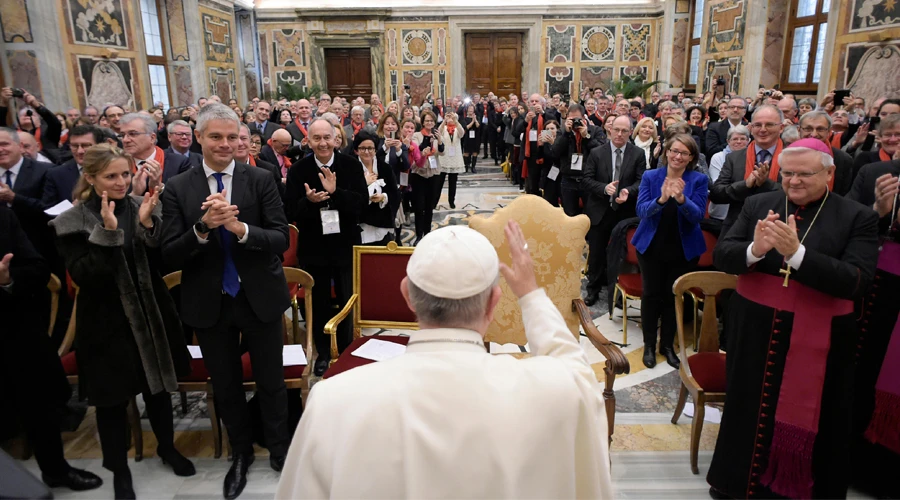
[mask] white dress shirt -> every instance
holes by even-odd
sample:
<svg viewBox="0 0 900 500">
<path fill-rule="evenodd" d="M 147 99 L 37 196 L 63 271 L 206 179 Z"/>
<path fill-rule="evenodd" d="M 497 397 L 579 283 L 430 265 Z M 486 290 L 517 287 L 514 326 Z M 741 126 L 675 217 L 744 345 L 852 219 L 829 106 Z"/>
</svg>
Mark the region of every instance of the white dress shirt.
<svg viewBox="0 0 900 500">
<path fill-rule="evenodd" d="M 19 172 L 22 165 L 24 161 L 24 156 L 21 156 L 18 162 L 11 167 L 7 168 L 0 167 L 0 182 L 6 183 L 6 174 L 8 170 L 11 174 L 11 183 L 6 185 L 11 189 L 13 188 L 17 178 Z"/>
<path fill-rule="evenodd" d="M 226 201 L 231 205 L 232 193 L 232 188 L 233 175 L 235 167 L 235 162 L 233 159 L 227 168 L 223 172 L 222 181 L 224 188 Z M 212 175 L 217 172 L 209 168 L 204 159 L 203 166 L 204 173 L 207 179 L 211 195 L 218 193 L 218 184 L 216 178 Z M 249 226 L 243 222 L 244 230 L 244 236 L 238 240 L 238 243 L 246 243 L 249 235 Z M 200 237 L 195 228 L 194 230 L 199 244 L 208 244 L 209 240 Z"/>
</svg>

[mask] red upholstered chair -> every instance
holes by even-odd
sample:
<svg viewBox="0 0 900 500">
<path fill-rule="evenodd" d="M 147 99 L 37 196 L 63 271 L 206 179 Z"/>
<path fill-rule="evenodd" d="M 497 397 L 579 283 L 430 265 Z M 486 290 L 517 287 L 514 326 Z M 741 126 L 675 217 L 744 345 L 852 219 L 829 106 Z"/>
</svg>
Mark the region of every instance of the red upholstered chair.
<svg viewBox="0 0 900 500">
<path fill-rule="evenodd" d="M 717 236 L 708 231 L 703 230 L 703 234 L 706 245 L 706 251 L 700 257 L 698 264 L 698 269 L 711 269 L 714 267 L 713 260 L 713 253 L 718 240 Z M 686 292 L 693 298 L 693 328 L 694 344 L 693 349 L 697 353 L 699 342 L 698 318 L 699 310 L 699 304 L 704 302 L 703 293 L 695 289 L 691 289 Z"/>
<path fill-rule="evenodd" d="M 414 313 L 410 311 L 400 291 L 400 283 L 406 275 L 406 265 L 413 252 L 414 247 L 400 247 L 394 242 L 389 242 L 387 246 L 355 246 L 353 261 L 353 293 L 340 312 L 325 325 L 325 333 L 331 336 L 331 363 L 335 364 L 339 359 L 336 335 L 337 326 L 353 312 L 353 339 L 360 339 L 362 328 L 407 329 L 419 329 Z M 339 356 L 349 356 L 349 349 Z"/>
<path fill-rule="evenodd" d="M 636 273 L 622 273 L 618 275 L 617 282 L 614 289 L 613 302 L 613 308 L 608 317 L 612 318 L 618 296 L 622 294 L 623 314 L 623 344 L 628 346 L 627 337 L 628 316 L 627 314 L 628 306 L 627 299 L 638 300 L 642 297 L 642 281 L 640 272 Z M 627 229 L 626 236 L 627 251 L 626 253 L 625 262 L 636 267 L 638 266 L 637 253 L 636 249 L 631 242 L 635 232 L 636 228 Z"/>
<path fill-rule="evenodd" d="M 699 443 L 702 430 L 706 403 L 725 402 L 726 371 L 725 366 L 726 354 L 719 351 L 718 338 L 718 323 L 716 315 L 716 301 L 721 291 L 736 288 L 737 276 L 713 271 L 699 271 L 682 275 L 674 284 L 673 288 L 676 304 L 676 318 L 681 364 L 679 371 L 682 384 L 675 412 L 671 421 L 676 424 L 684 408 L 688 393 L 690 393 L 695 405 L 692 423 L 690 461 L 692 473 L 698 474 L 698 457 Z M 693 290 L 706 300 L 702 319 L 699 352 L 688 357 L 684 332 L 684 294 L 689 290 Z"/>
</svg>

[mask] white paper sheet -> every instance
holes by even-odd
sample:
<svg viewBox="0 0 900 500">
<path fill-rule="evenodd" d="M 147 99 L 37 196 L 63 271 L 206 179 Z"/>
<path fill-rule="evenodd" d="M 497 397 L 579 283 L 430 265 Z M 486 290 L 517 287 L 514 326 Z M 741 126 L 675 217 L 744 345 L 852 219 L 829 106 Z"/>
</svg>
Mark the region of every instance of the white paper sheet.
<svg viewBox="0 0 900 500">
<path fill-rule="evenodd" d="M 188 349 L 192 359 L 201 359 L 203 358 L 202 353 L 200 346 L 196 345 L 187 345 Z"/>
<path fill-rule="evenodd" d="M 717 424 L 721 423 L 721 413 L 719 409 L 706 406 L 704 416 L 704 421 Z M 693 403 L 686 403 L 684 408 L 683 413 L 685 417 L 692 418 L 694 414 L 694 407 Z"/>
<path fill-rule="evenodd" d="M 73 204 L 67 200 L 64 200 L 59 203 L 45 210 L 45 213 L 50 216 L 53 217 L 57 216 L 69 209 L 73 207 Z"/>
<path fill-rule="evenodd" d="M 373 339 L 370 340 L 351 353 L 355 356 L 376 361 L 382 361 L 390 359 L 403 354 L 407 346 L 391 342 Z"/>
<path fill-rule="evenodd" d="M 302 345 L 285 345 L 283 348 L 283 366 L 304 366 L 308 364 L 308 362 Z"/>
</svg>

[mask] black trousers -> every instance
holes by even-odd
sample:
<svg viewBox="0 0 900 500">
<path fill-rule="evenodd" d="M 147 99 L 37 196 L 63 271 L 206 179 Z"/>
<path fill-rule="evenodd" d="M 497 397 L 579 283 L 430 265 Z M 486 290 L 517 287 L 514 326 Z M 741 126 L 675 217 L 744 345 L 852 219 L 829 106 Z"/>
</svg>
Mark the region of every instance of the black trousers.
<svg viewBox="0 0 900 500">
<path fill-rule="evenodd" d="M 525 189 L 527 194 L 541 195 L 540 191 L 541 185 L 542 169 L 543 165 L 536 163 L 536 160 L 526 159 L 528 171 L 525 181 Z"/>
<path fill-rule="evenodd" d="M 675 303 L 672 287 L 677 278 L 695 269 L 699 258 L 689 261 L 679 254 L 675 256 L 673 251 L 666 252 L 656 248 L 652 244 L 643 255 L 638 252 L 637 256 L 641 272 L 643 292 L 641 300 L 641 315 L 644 345 L 653 348 L 657 345 L 657 324 L 661 321 L 661 326 L 659 330 L 659 345 L 660 349 L 672 348 L 677 329 L 675 313 Z"/>
<path fill-rule="evenodd" d="M 578 203 L 587 204 L 587 198 L 584 193 L 581 186 L 581 178 L 577 177 L 562 177 L 560 184 L 560 196 L 565 213 L 571 217 L 582 214 L 583 209 Z"/>
<path fill-rule="evenodd" d="M 445 179 L 449 176 L 448 197 L 448 202 L 455 205 L 455 197 L 457 189 L 457 183 L 459 174 L 450 174 L 443 172 L 440 175 L 440 179 L 435 205 L 439 199 L 445 183 Z M 469 161 L 467 157 L 464 161 Z"/>
<path fill-rule="evenodd" d="M 547 173 L 542 173 L 543 181 L 543 198 L 555 207 L 559 207 L 560 187 L 561 180 L 559 173 L 554 181 L 548 175 L 550 169 L 554 165 L 550 164 L 550 167 L 546 169 Z"/>
<path fill-rule="evenodd" d="M 96 417 L 98 430 L 103 458 L 103 467 L 115 473 L 127 470 L 127 457 L 129 432 L 127 414 L 128 401 L 114 406 L 96 407 Z M 148 391 L 142 393 L 151 427 L 157 439 L 158 444 L 157 453 L 164 454 L 174 450 L 174 429 L 171 398 L 168 392 L 163 391 L 152 396 Z"/>
<path fill-rule="evenodd" d="M 330 337 L 323 332 L 326 324 L 334 315 L 336 311 L 332 307 L 331 286 L 333 282 L 336 299 L 341 306 L 348 301 L 352 293 L 352 266 L 307 265 L 303 268 L 311 275 L 317 285 L 312 296 L 313 308 L 313 337 L 316 347 L 318 359 L 330 360 Z M 352 342 L 352 319 L 348 318 L 338 326 L 337 335 L 337 342 L 340 353 Z"/>
<path fill-rule="evenodd" d="M 413 197 L 412 203 L 415 214 L 415 221 L 417 241 L 430 232 L 433 215 L 433 211 L 435 202 L 434 197 L 435 187 L 440 181 L 440 176 L 434 176 L 427 178 L 414 174 L 410 174 L 410 181 Z"/>
<path fill-rule="evenodd" d="M 63 409 L 49 397 L 41 394 L 42 388 L 21 386 L 16 390 L 17 382 L 10 382 L 9 386 L 13 388 L 11 399 L 4 399 L 4 406 L 10 411 L 18 413 L 18 419 L 22 426 L 40 469 L 43 474 L 50 477 L 60 477 L 68 471 L 70 466 L 65 459 L 60 431 L 61 418 Z M 11 375 L 3 379 L 9 381 L 14 380 Z M 26 390 L 32 394 L 23 394 Z"/>
<path fill-rule="evenodd" d="M 283 330 L 282 321 L 263 322 L 254 313 L 242 288 L 235 298 L 223 293 L 220 318 L 214 327 L 195 329 L 206 367 L 211 376 L 217 407 L 227 430 L 229 439 L 234 453 L 253 453 L 253 432 L 251 419 L 242 384 L 243 380 L 241 357 L 243 344 L 249 353 L 263 420 L 263 430 L 270 454 L 277 456 L 285 455 L 290 443 L 290 437 L 287 425 L 287 395 L 282 364 Z"/>
<path fill-rule="evenodd" d="M 489 124 L 483 124 L 482 122 L 480 140 L 484 147 L 484 158 L 489 156 L 496 159 L 496 146 L 495 148 L 496 129 Z"/>
<path fill-rule="evenodd" d="M 607 270 L 607 248 L 611 234 L 617 223 L 626 217 L 610 207 L 606 211 L 598 224 L 591 226 L 587 236 L 589 248 L 588 273 L 588 282 L 587 289 L 588 293 L 596 293 L 608 283 Z"/>
</svg>

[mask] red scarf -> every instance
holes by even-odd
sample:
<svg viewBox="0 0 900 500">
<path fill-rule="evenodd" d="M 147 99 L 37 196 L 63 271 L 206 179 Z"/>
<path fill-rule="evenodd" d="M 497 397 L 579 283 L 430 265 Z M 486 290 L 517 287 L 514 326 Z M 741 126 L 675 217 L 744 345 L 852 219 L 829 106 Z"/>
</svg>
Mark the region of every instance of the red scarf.
<svg viewBox="0 0 900 500">
<path fill-rule="evenodd" d="M 604 116 L 603 116 L 598 112 L 600 111 L 595 111 L 594 114 L 595 117 L 600 121 L 601 125 L 601 127 L 604 122 Z"/>
<path fill-rule="evenodd" d="M 527 159 L 530 158 L 530 140 L 525 140 L 525 160 L 523 160 L 523 166 L 521 175 L 523 179 L 527 178 L 528 174 L 528 170 Z M 538 131 L 543 130 L 543 114 L 539 114 L 537 118 L 538 120 Z M 532 127 L 532 121 L 528 121 L 526 126 L 525 137 L 528 138 Z M 543 158 L 536 160 L 537 165 L 543 163 Z"/>
<path fill-rule="evenodd" d="M 283 162 L 280 166 L 282 170 L 282 175 L 284 178 L 287 174 L 287 170 L 292 166 L 290 160 L 287 156 L 279 154 L 276 152 L 271 139 L 266 142 L 276 155 L 276 160 L 280 156 Z"/>
<path fill-rule="evenodd" d="M 879 159 L 882 161 L 891 161 L 892 159 L 891 155 L 889 155 L 883 148 L 879 150 Z"/>
<path fill-rule="evenodd" d="M 755 169 L 756 163 L 756 158 L 755 141 L 751 141 L 746 150 L 745 172 L 744 179 L 747 179 Z M 778 139 L 775 152 L 771 159 L 770 168 L 768 175 L 768 178 L 777 183 L 779 172 L 778 158 L 783 148 L 783 142 L 779 139 Z"/>
<path fill-rule="evenodd" d="M 308 138 L 308 131 L 306 127 L 302 125 L 302 122 L 298 119 L 300 118 L 295 118 L 295 124 L 297 127 L 301 132 L 305 138 Z"/>
<path fill-rule="evenodd" d="M 581 134 L 577 132 L 573 132 L 574 136 L 575 136 L 576 148 L 576 152 L 577 154 L 581 154 L 582 142 L 582 136 Z"/>
<path fill-rule="evenodd" d="M 252 166 L 256 166 L 257 165 L 256 160 L 252 155 L 248 155 L 248 164 Z"/>
<path fill-rule="evenodd" d="M 449 124 L 445 126 L 449 134 L 451 140 L 451 142 L 455 135 L 456 125 L 454 124 Z"/>
<path fill-rule="evenodd" d="M 357 126 L 354 122 L 350 122 L 353 129 L 353 133 L 354 139 L 361 129 L 362 129 L 363 125 L 362 123 L 358 125 Z"/>
<path fill-rule="evenodd" d="M 829 140 L 830 144 L 833 148 L 840 149 L 841 147 L 841 141 L 843 132 L 832 133 Z"/>
</svg>

